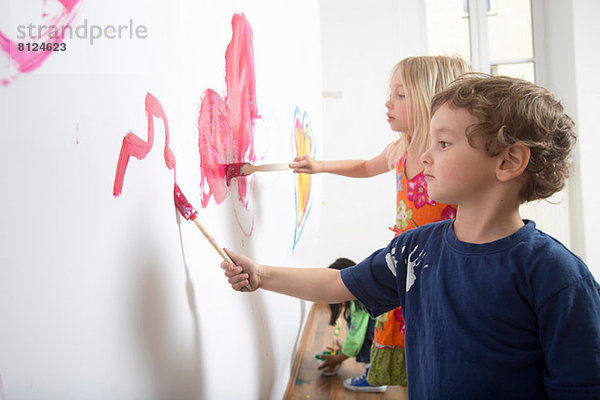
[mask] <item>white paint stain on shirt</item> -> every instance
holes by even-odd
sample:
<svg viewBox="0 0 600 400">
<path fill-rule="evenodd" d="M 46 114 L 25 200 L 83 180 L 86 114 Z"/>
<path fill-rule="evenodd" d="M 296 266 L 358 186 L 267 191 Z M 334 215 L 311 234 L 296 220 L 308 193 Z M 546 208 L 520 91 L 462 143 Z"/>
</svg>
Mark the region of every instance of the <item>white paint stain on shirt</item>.
<svg viewBox="0 0 600 400">
<path fill-rule="evenodd" d="M 408 256 L 407 261 L 407 265 L 406 288 L 406 292 L 408 292 L 416 280 L 415 267 L 419 265 L 425 252 L 421 252 L 420 254 L 413 258 L 413 254 L 418 250 L 418 246 L 417 244 Z"/>
<path fill-rule="evenodd" d="M 394 276 L 396 276 L 396 271 L 397 267 L 396 262 L 394 255 L 396 250 L 393 246 L 390 252 L 386 254 L 385 258 L 387 266 Z"/>
</svg>

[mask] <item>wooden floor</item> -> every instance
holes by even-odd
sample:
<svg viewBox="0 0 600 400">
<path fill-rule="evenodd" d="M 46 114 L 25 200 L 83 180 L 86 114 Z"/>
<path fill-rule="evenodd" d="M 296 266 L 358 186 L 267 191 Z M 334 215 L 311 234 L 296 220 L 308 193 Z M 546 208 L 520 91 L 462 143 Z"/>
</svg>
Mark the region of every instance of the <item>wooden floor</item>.
<svg viewBox="0 0 600 400">
<path fill-rule="evenodd" d="M 364 364 L 358 363 L 353 358 L 345 360 L 335 376 L 322 376 L 317 368 L 318 363 L 314 355 L 332 344 L 333 332 L 333 327 L 328 325 L 329 319 L 329 307 L 324 304 L 314 304 L 311 309 L 299 348 L 299 352 L 292 371 L 292 375 L 283 399 L 290 400 L 319 400 L 323 399 L 366 400 L 377 400 L 390 399 L 407 400 L 406 388 L 398 386 L 388 386 L 387 391 L 383 393 L 365 393 L 349 391 L 343 387 L 344 379 L 360 375 L 364 372 Z M 346 336 L 347 331 L 344 326 L 340 335 L 341 343 Z"/>
</svg>

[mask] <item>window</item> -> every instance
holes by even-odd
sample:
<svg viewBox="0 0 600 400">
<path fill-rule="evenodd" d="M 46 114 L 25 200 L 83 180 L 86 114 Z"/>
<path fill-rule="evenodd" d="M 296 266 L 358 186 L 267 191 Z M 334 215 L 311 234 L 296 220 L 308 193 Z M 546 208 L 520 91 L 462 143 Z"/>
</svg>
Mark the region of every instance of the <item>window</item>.
<svg viewBox="0 0 600 400">
<path fill-rule="evenodd" d="M 474 70 L 487 73 L 508 75 L 534 81 L 536 62 L 533 49 L 533 38 L 531 0 L 504 0 L 498 3 L 494 0 L 426 0 L 425 10 L 428 47 L 428 54 L 459 54 L 470 62 Z"/>
<path fill-rule="evenodd" d="M 496 1 L 494 0 L 486 0 L 487 9 L 487 13 L 488 15 L 497 13 L 496 12 Z M 463 0 L 463 15 L 464 17 L 468 17 L 469 13 L 469 1 L 467 0 Z"/>
</svg>

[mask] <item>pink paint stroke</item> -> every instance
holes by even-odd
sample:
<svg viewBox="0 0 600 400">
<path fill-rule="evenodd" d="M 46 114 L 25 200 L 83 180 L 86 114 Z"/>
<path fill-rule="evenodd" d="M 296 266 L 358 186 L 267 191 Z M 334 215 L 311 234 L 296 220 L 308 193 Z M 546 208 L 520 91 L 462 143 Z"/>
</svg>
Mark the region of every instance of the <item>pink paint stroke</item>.
<svg viewBox="0 0 600 400">
<path fill-rule="evenodd" d="M 225 166 L 229 158 L 227 152 L 230 148 L 229 141 L 230 128 L 227 119 L 228 108 L 220 96 L 210 88 L 204 92 L 198 119 L 198 127 L 199 131 L 198 142 L 200 154 L 200 166 L 201 176 L 200 187 L 202 207 L 207 207 L 211 194 L 219 205 L 228 195 Z"/>
<path fill-rule="evenodd" d="M 201 179 L 202 207 L 207 206 L 211 193 L 218 205 L 228 196 L 224 167 L 227 163 L 256 162 L 254 147 L 254 120 L 260 118 L 257 110 L 253 42 L 253 32 L 244 14 L 235 14 L 232 18 L 232 38 L 225 53 L 226 69 L 225 81 L 227 91 L 224 102 L 217 93 L 210 89 L 205 92 L 199 114 L 198 123 L 202 181 Z M 251 188 L 247 177 L 236 178 L 239 201 L 248 209 L 248 198 Z"/>
<path fill-rule="evenodd" d="M 12 41 L 0 31 L 0 49 L 6 53 L 17 66 L 19 72 L 26 73 L 39 68 L 42 64 L 55 51 L 38 51 L 18 50 L 18 43 Z M 70 26 L 76 16 L 74 8 L 80 0 L 59 0 L 64 9 L 60 15 L 52 17 L 51 20 L 43 25 L 46 29 L 41 32 L 41 36 L 42 42 L 52 46 L 63 42 L 64 38 L 63 34 L 58 34 L 55 29 L 57 27 L 65 27 Z M 11 82 L 7 79 L 2 79 L 2 85 L 6 86 Z M 48 15 L 43 11 L 44 16 Z"/>
<path fill-rule="evenodd" d="M 71 11 L 76 4 L 77 4 L 79 0 L 58 0 L 63 6 L 67 11 Z M 45 11 L 47 4 L 47 0 L 44 0 L 44 11 L 43 15 L 47 15 L 47 13 Z"/>
<path fill-rule="evenodd" d="M 165 138 L 164 155 L 165 163 L 168 169 L 173 169 L 175 178 L 176 173 L 175 168 L 176 160 L 174 155 L 169 146 L 169 128 L 166 114 L 160 102 L 148 92 L 145 101 L 145 107 L 148 123 L 148 140 L 145 141 L 131 132 L 127 133 L 123 139 L 116 171 L 113 189 L 113 194 L 116 198 L 121 194 L 125 172 L 128 164 L 129 158 L 133 156 L 140 160 L 144 158 L 152 148 L 154 139 L 154 117 L 159 118 L 163 121 L 165 133 Z"/>
<path fill-rule="evenodd" d="M 58 0 L 64 7 L 68 12 L 71 12 L 72 10 L 79 1 L 80 0 Z"/>
<path fill-rule="evenodd" d="M 232 18 L 232 39 L 227 48 L 225 57 L 226 63 L 226 83 L 227 93 L 225 100 L 229 108 L 228 119 L 232 132 L 232 147 L 234 153 L 232 162 L 255 162 L 256 158 L 253 141 L 254 137 L 254 120 L 260 117 L 257 110 L 253 42 L 253 32 L 244 14 L 235 14 Z M 248 190 L 247 185 L 247 179 L 238 179 L 238 189 L 239 199 L 246 207 Z"/>
</svg>

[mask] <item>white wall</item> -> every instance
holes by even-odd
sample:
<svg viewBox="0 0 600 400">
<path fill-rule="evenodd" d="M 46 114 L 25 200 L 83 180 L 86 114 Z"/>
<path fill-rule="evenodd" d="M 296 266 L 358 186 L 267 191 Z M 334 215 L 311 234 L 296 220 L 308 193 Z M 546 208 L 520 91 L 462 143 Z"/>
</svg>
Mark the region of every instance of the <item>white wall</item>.
<svg viewBox="0 0 600 400">
<path fill-rule="evenodd" d="M 600 3 L 593 0 L 574 0 L 573 4 L 574 50 L 577 93 L 577 119 L 579 138 L 579 147 L 581 179 L 581 212 L 584 217 L 581 221 L 584 229 L 585 252 L 586 262 L 595 275 L 596 279 L 600 281 L 600 235 L 597 229 L 600 224 L 600 213 L 598 213 L 598 202 L 600 198 L 600 186 L 598 182 L 598 148 L 600 148 L 600 121 L 598 117 L 600 85 L 598 77 L 598 65 L 600 65 L 600 48 L 597 41 L 600 36 L 600 25 L 597 20 L 600 15 Z"/>
<path fill-rule="evenodd" d="M 0 84 L 0 185 L 2 192 L 0 220 L 0 399 L 280 399 L 286 388 L 294 352 L 307 307 L 297 299 L 265 292 L 244 295 L 231 290 L 219 266 L 221 259 L 193 223 L 177 218 L 173 198 L 173 171 L 166 169 L 163 152 L 165 134 L 162 121 L 155 118 L 155 144 L 144 160 L 130 159 L 121 196 L 113 198 L 112 187 L 123 136 L 130 131 L 146 140 L 149 126 L 143 103 L 147 92 L 159 99 L 169 120 L 171 148 L 177 157 L 177 182 L 198 211 L 200 219 L 221 245 L 250 255 L 265 263 L 311 265 L 319 219 L 320 189 L 317 180 L 313 186 L 315 203 L 296 249 L 292 251 L 295 218 L 293 173 L 287 171 L 256 176 L 250 214 L 254 215 L 254 231 L 249 239 L 242 234 L 232 213 L 238 202 L 235 193 L 218 206 L 212 199 L 207 208 L 200 208 L 197 116 L 203 91 L 211 87 L 224 98 L 225 52 L 231 38 L 231 20 L 234 13 L 244 12 L 253 30 L 258 110 L 261 115 L 255 135 L 265 162 L 291 160 L 294 107 L 308 112 L 316 142 L 320 144 L 322 121 L 320 39 L 317 0 L 291 3 L 276 0 L 232 1 L 111 1 L 82 1 L 74 24 L 127 24 L 130 18 L 148 28 L 148 40 L 100 40 L 91 47 L 85 39 L 68 40 L 66 52 L 50 55 L 38 69 L 21 74 L 1 50 L 0 56 Z M 16 18 L 43 20 L 43 13 L 62 8 L 58 1 L 9 1 L 12 14 L 2 13 L 0 31 L 13 38 Z"/>
<path fill-rule="evenodd" d="M 574 172 L 569 184 L 569 196 L 571 227 L 571 248 L 577 254 L 582 256 L 597 279 L 600 279 L 600 248 L 598 244 L 599 235 L 596 228 L 600 222 L 600 216 L 597 211 L 598 197 L 600 193 L 597 176 L 596 150 L 600 144 L 598 115 L 600 86 L 597 76 L 597 67 L 600 62 L 600 56 L 597 40 L 600 35 L 600 28 L 597 17 L 600 13 L 600 3 L 593 0 L 551 0 L 540 2 L 544 21 L 544 56 L 547 75 L 544 84 L 554 91 L 563 102 L 567 110 L 574 119 L 578 128 L 578 141 L 574 156 Z"/>
<path fill-rule="evenodd" d="M 391 70 L 398 61 L 407 56 L 423 51 L 424 31 L 417 22 L 422 12 L 419 2 L 386 0 L 374 2 L 359 0 L 320 0 L 321 20 L 324 100 L 324 142 L 323 159 L 368 159 L 380 153 L 387 144 L 396 138 L 387 122 L 385 103 L 388 95 Z M 369 179 L 355 179 L 326 174 L 322 175 L 323 185 L 323 201 L 320 238 L 316 253 L 317 261 L 326 266 L 338 257 L 348 257 L 358 262 L 375 250 L 386 245 L 394 234 L 387 228 L 395 225 L 395 181 L 393 172 Z"/>
</svg>

